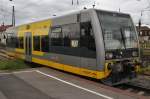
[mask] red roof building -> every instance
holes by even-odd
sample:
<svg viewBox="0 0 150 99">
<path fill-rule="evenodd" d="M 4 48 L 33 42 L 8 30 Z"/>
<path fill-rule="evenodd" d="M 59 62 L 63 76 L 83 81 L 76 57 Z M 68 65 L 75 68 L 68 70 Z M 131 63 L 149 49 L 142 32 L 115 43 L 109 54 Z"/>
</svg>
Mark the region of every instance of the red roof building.
<svg viewBox="0 0 150 99">
<path fill-rule="evenodd" d="M 0 32 L 2 32 L 6 31 L 7 28 L 12 27 L 12 25 L 1 25 L 0 28 Z"/>
<path fill-rule="evenodd" d="M 150 28 L 147 26 L 141 26 L 140 31 L 139 37 L 140 36 L 150 36 Z M 137 27 L 138 32 L 139 31 L 139 27 Z"/>
</svg>

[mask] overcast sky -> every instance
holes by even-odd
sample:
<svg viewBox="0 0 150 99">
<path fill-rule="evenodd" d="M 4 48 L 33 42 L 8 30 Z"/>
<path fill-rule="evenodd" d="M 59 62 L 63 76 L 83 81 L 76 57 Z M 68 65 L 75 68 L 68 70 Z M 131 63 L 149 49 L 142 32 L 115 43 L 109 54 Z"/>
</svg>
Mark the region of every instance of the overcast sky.
<svg viewBox="0 0 150 99">
<path fill-rule="evenodd" d="M 16 15 L 16 23 L 17 25 L 44 19 L 51 17 L 55 14 L 56 16 L 66 13 L 71 12 L 75 10 L 83 9 L 84 6 L 88 8 L 92 8 L 92 4 L 94 4 L 94 1 L 95 1 L 96 6 L 95 8 L 107 10 L 118 11 L 120 7 L 121 12 L 130 13 L 134 20 L 135 24 L 139 22 L 138 21 L 140 17 L 141 10 L 145 9 L 146 7 L 150 6 L 150 0 L 84 0 L 79 0 L 79 5 L 77 5 L 77 0 L 74 0 L 74 5 L 72 5 L 72 0 L 13 0 L 13 2 L 11 2 L 8 0 L 0 0 L 0 23 L 1 25 L 4 19 L 5 24 L 11 24 L 11 17 L 12 9 L 12 5 L 15 5 Z M 150 11 L 144 11 L 143 14 L 142 19 L 142 23 L 146 24 L 150 24 Z"/>
</svg>

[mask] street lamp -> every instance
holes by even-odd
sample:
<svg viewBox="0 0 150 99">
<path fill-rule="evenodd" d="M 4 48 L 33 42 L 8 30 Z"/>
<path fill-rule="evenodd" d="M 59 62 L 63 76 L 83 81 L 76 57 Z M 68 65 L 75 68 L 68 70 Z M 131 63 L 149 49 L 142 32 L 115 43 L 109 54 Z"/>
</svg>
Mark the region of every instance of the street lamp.
<svg viewBox="0 0 150 99">
<path fill-rule="evenodd" d="M 147 9 L 150 8 L 150 1 L 148 0 L 147 1 L 149 5 L 145 8 L 142 10 L 141 11 L 141 15 L 139 19 L 139 33 L 140 35 L 142 21 L 143 12 L 146 11 L 150 11 L 150 10 Z M 142 0 L 138 0 L 136 1 L 140 1 Z"/>
<path fill-rule="evenodd" d="M 142 21 L 143 12 L 150 11 L 150 10 L 146 9 L 148 10 L 145 9 L 143 10 L 141 10 L 141 15 L 139 21 L 140 24 L 139 25 L 143 22 Z"/>
<path fill-rule="evenodd" d="M 15 7 L 13 3 L 12 8 L 12 26 L 15 26 Z M 11 2 L 13 2 L 13 0 L 8 0 Z"/>
</svg>

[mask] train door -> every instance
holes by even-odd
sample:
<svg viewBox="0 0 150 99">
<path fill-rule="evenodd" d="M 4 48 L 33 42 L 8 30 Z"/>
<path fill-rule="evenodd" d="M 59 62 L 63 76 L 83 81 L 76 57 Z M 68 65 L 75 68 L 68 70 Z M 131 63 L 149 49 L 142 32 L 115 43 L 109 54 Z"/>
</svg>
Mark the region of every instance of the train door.
<svg viewBox="0 0 150 99">
<path fill-rule="evenodd" d="M 81 13 L 80 29 L 80 40 L 81 56 L 81 67 L 93 70 L 96 70 L 97 69 L 96 60 L 96 50 L 95 41 L 94 34 L 92 26 L 91 17 L 90 19 L 90 14 L 88 13 Z"/>
<path fill-rule="evenodd" d="M 31 62 L 32 60 L 32 34 L 30 32 L 26 32 L 28 33 L 25 33 L 25 60 Z"/>
</svg>

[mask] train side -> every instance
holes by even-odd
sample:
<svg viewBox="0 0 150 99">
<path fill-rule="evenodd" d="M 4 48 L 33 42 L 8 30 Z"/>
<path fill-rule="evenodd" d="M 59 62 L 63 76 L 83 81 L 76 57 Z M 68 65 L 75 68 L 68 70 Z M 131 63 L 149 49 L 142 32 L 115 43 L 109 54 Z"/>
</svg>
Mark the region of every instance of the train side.
<svg viewBox="0 0 150 99">
<path fill-rule="evenodd" d="M 33 62 L 52 67 L 57 69 L 62 70 L 73 73 L 98 79 L 106 78 L 109 75 L 110 71 L 105 69 L 104 62 L 104 60 L 102 64 L 98 63 L 98 66 L 97 63 L 97 57 L 94 33 L 89 36 L 91 36 L 90 40 L 86 39 L 82 39 L 80 32 L 81 31 L 80 27 L 82 24 L 82 31 L 87 31 L 90 33 L 92 30 L 93 32 L 92 28 L 93 24 L 95 24 L 92 18 L 93 16 L 96 17 L 92 12 L 89 13 L 88 11 L 83 13 L 79 19 L 79 13 L 72 14 L 65 16 L 46 20 L 29 24 L 19 26 L 14 28 L 12 32 L 14 36 L 14 42 L 12 42 L 16 45 L 9 44 L 14 48 L 10 48 L 8 49 L 12 49 L 7 53 L 15 56 L 30 62 Z M 58 37 L 62 35 L 58 33 L 63 32 L 63 35 L 62 39 L 58 39 L 60 38 Z M 64 44 L 60 44 L 61 40 Z M 105 53 L 102 50 L 101 53 Z M 9 32 L 11 31 L 6 31 Z"/>
</svg>

